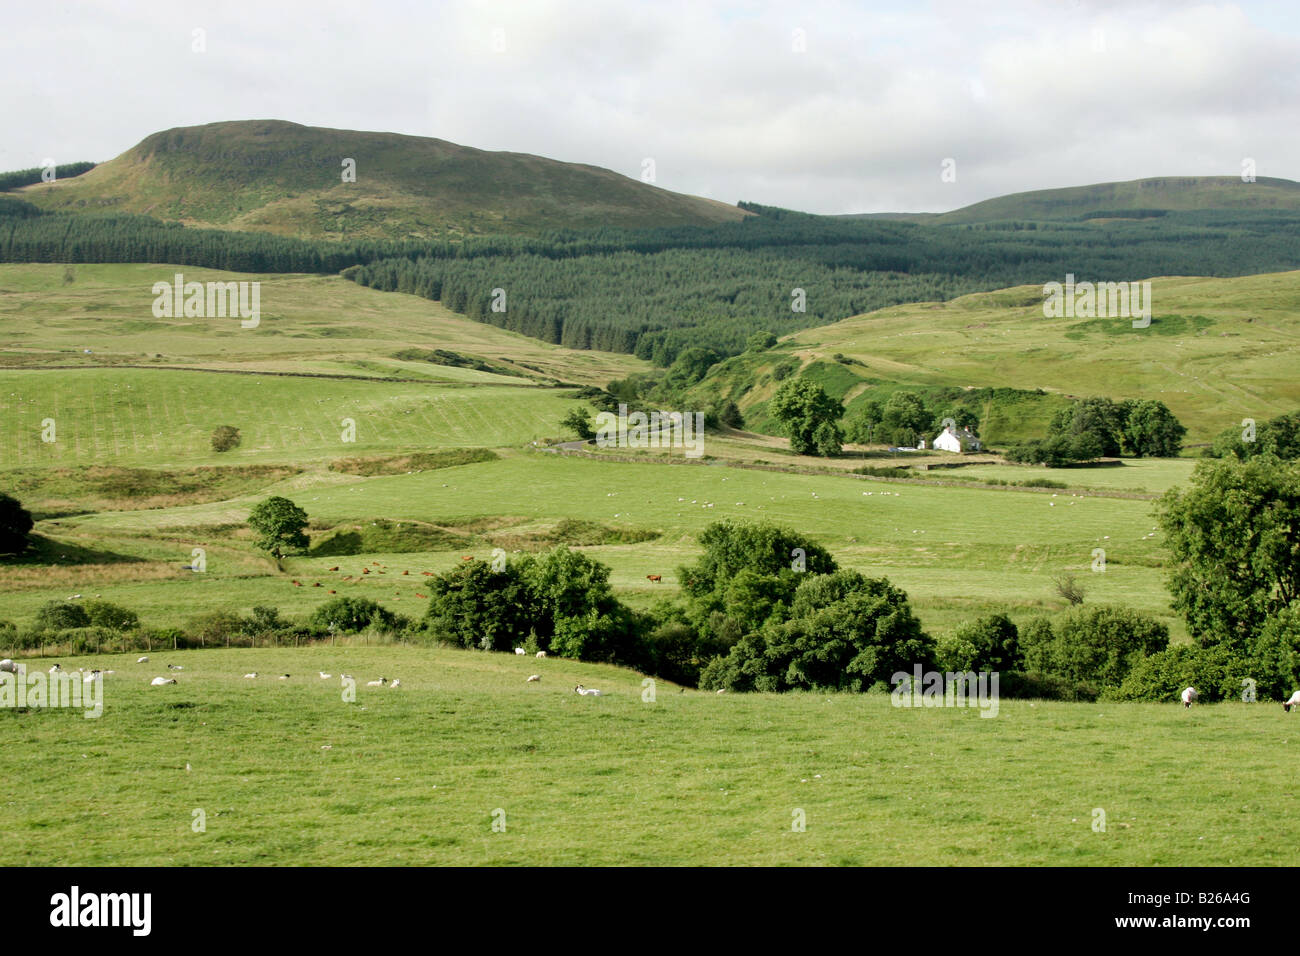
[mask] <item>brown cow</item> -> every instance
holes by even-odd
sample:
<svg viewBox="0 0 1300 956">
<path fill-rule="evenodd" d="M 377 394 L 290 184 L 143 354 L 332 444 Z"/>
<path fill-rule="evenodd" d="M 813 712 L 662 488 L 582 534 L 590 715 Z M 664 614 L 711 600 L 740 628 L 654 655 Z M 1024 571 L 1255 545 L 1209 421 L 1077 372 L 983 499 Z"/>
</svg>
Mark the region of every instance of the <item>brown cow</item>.
<svg viewBox="0 0 1300 956">
<path fill-rule="evenodd" d="M 656 574 L 649 574 L 645 577 L 652 582 L 661 582 L 663 576 Z"/>
</svg>

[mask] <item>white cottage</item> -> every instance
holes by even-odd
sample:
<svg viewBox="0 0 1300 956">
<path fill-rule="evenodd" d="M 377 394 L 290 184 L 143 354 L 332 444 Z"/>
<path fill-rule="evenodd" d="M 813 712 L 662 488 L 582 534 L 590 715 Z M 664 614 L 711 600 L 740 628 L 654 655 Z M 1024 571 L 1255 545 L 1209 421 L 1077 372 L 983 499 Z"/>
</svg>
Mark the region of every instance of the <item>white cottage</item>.
<svg viewBox="0 0 1300 956">
<path fill-rule="evenodd" d="M 951 426 L 947 426 L 942 433 L 937 436 L 933 443 L 933 449 L 957 453 L 969 451 L 978 451 L 983 448 L 979 438 L 968 428 L 957 429 Z"/>
</svg>

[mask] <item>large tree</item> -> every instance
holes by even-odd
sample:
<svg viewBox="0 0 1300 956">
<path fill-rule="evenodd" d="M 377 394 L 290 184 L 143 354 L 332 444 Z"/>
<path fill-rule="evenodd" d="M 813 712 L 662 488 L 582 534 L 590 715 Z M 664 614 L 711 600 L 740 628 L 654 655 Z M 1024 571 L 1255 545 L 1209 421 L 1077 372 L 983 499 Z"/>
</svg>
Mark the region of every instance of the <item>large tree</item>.
<svg viewBox="0 0 1300 956">
<path fill-rule="evenodd" d="M 1062 408 L 1054 415 L 1049 427 L 1049 437 L 1059 436 L 1072 439 L 1082 435 L 1093 435 L 1098 442 L 1103 456 L 1118 456 L 1121 452 L 1121 442 L 1124 432 L 1125 413 L 1122 406 L 1105 397 L 1093 397 L 1075 401 L 1072 405 Z"/>
<path fill-rule="evenodd" d="M 1300 467 L 1265 455 L 1241 463 L 1233 459 L 1199 462 L 1186 490 L 1171 489 L 1160 500 L 1160 519 L 1173 560 L 1169 578 L 1174 608 L 1184 615 L 1190 632 L 1204 646 L 1223 642 L 1245 652 L 1269 618 L 1300 598 Z"/>
<path fill-rule="evenodd" d="M 305 511 L 286 497 L 273 496 L 256 505 L 249 514 L 248 522 L 257 535 L 257 546 L 269 552 L 278 559 L 283 556 L 285 549 L 305 550 L 309 544 L 309 538 L 305 533 L 308 517 Z"/>
<path fill-rule="evenodd" d="M 792 450 L 799 454 L 828 456 L 839 453 L 843 435 L 838 423 L 844 412 L 843 404 L 829 397 L 821 386 L 805 379 L 794 379 L 783 384 L 771 401 L 770 411 L 789 437 Z"/>
<path fill-rule="evenodd" d="M 868 579 L 856 571 L 840 570 L 828 575 L 805 576 L 796 590 L 788 614 L 770 619 L 764 627 L 741 638 L 726 655 L 715 658 L 702 671 L 701 686 L 710 689 L 777 691 L 801 689 L 864 691 L 902 671 L 910 673 L 916 663 L 927 669 L 933 665 L 935 646 L 911 611 L 906 594 L 885 579 Z"/>
<path fill-rule="evenodd" d="M 1138 457 L 1178 457 L 1186 429 L 1163 403 L 1155 400 L 1131 400 L 1123 403 L 1124 423 L 1121 436 L 1121 442 L 1125 451 Z"/>
</svg>

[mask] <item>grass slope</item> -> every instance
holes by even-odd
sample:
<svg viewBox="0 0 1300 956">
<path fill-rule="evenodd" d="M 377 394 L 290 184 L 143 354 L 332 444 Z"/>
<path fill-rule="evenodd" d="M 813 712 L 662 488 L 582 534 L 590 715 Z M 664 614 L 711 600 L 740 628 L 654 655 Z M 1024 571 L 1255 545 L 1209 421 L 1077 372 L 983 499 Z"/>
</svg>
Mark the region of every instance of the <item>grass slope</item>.
<svg viewBox="0 0 1300 956">
<path fill-rule="evenodd" d="M 917 303 L 884 309 L 793 334 L 772 351 L 741 356 L 714 370 L 696 389 L 697 394 L 735 398 L 751 427 L 769 426 L 764 405 L 780 383 L 772 373 L 779 365 L 808 370 L 837 397 L 882 399 L 898 388 L 985 387 L 1046 391 L 1041 401 L 1025 395 L 1011 408 L 994 403 L 983 410 L 983 437 L 998 444 L 1042 435 L 1053 410 L 1069 396 L 1105 395 L 1114 399 L 1151 398 L 1164 401 L 1189 429 L 1188 442 L 1203 442 L 1247 416 L 1261 421 L 1300 406 L 1300 386 L 1293 372 L 1300 360 L 1300 271 L 1230 278 L 1169 277 L 1152 279 L 1153 316 L 1149 328 L 1135 330 L 1127 318 L 1044 318 L 1042 287 L 1030 286 L 965 296 L 943 303 Z M 836 364 L 836 356 L 859 364 Z"/>
<path fill-rule="evenodd" d="M 337 277 L 301 275 L 252 275 L 162 264 L 90 265 L 0 265 L 0 366 L 25 367 L 58 365 L 153 364 L 214 368 L 412 378 L 449 382 L 493 382 L 518 386 L 529 378 L 601 385 L 650 366 L 629 355 L 567 349 L 469 320 L 423 298 L 373 291 Z M 237 318 L 154 318 L 154 282 L 171 282 L 178 271 L 189 281 L 261 281 L 259 327 L 243 330 Z M 515 374 L 506 375 L 394 357 L 399 353 L 416 355 L 440 349 L 476 357 Z"/>
<path fill-rule="evenodd" d="M 640 227 L 711 224 L 742 219 L 746 213 L 719 202 L 675 193 L 594 166 L 566 163 L 521 153 L 483 151 L 427 137 L 309 127 L 277 120 L 250 120 L 171 129 L 151 135 L 120 156 L 76 178 L 24 188 L 15 195 L 46 209 L 134 212 L 187 223 L 319 238 L 358 237 L 419 238 L 601 226 Z M 343 160 L 355 159 L 355 182 L 342 182 Z"/>
<path fill-rule="evenodd" d="M 0 779 L 23 782 L 3 791 L 7 830 L 2 865 L 548 865 L 1286 865 L 1300 836 L 1289 788 L 1258 783 L 1288 779 L 1300 749 L 1300 737 L 1278 707 L 1232 703 L 1185 710 L 1174 703 L 1081 705 L 1002 701 L 997 718 L 983 720 L 975 709 L 902 709 L 877 695 L 725 695 L 684 693 L 663 681 L 646 703 L 640 675 L 607 667 L 467 651 L 328 645 L 309 649 L 155 652 L 146 666 L 132 655 L 64 663 L 107 668 L 104 716 L 88 721 L 78 711 L 1 711 Z M 353 673 L 358 682 L 356 703 L 343 702 L 338 679 L 320 680 L 316 671 Z M 174 686 L 148 686 L 167 661 L 184 664 Z M 380 674 L 403 681 L 397 690 L 364 687 Z M 575 696 L 577 682 L 603 689 L 600 699 Z M 1092 830 L 1095 809 L 1106 811 L 1105 832 Z M 798 810 L 806 817 L 805 833 L 791 827 Z"/>
</svg>

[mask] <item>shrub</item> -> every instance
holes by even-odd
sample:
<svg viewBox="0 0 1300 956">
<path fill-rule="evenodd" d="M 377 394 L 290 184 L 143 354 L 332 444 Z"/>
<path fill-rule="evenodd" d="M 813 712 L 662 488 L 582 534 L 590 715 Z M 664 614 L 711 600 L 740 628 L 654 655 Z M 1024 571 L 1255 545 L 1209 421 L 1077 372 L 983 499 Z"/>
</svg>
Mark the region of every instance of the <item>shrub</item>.
<svg viewBox="0 0 1300 956">
<path fill-rule="evenodd" d="M 1015 624 L 1005 614 L 994 614 L 961 624 L 938 644 L 938 661 L 941 669 L 953 672 L 980 671 L 1000 672 L 1020 669 L 1023 659 L 1018 642 L 1018 632 Z"/>
<path fill-rule="evenodd" d="M 224 644 L 231 636 L 242 632 L 244 622 L 234 611 L 227 609 L 214 609 L 191 617 L 186 623 L 184 633 L 193 640 L 186 640 L 185 646 L 206 646 L 210 644 Z"/>
<path fill-rule="evenodd" d="M 1085 608 L 1081 607 L 1060 616 L 1052 627 L 1050 641 L 1044 642 L 1036 632 L 1024 651 L 1028 668 L 1079 683 L 1092 683 L 1101 688 L 1118 687 L 1132 668 L 1144 657 L 1164 649 L 1168 643 L 1168 629 L 1157 620 L 1127 608 L 1107 606 Z"/>
<path fill-rule="evenodd" d="M 336 630 L 345 633 L 356 633 L 371 627 L 382 630 L 394 630 L 400 625 L 398 616 L 370 599 L 355 597 L 338 597 L 318 606 L 308 619 L 309 626 L 318 630 L 327 630 L 332 622 Z"/>
<path fill-rule="evenodd" d="M 72 602 L 55 600 L 46 603 L 38 609 L 34 622 L 34 629 L 63 630 L 90 626 L 90 619 L 84 606 Z"/>
<path fill-rule="evenodd" d="M 117 651 L 116 640 L 119 636 L 117 632 L 109 628 L 92 626 L 64 630 L 52 636 L 53 640 L 48 639 L 46 643 L 60 644 L 69 646 L 69 654 L 76 655 Z"/>
<path fill-rule="evenodd" d="M 1251 643 L 1252 677 L 1258 682 L 1257 693 L 1262 697 L 1286 700 L 1300 684 L 1300 601 L 1294 601 L 1269 620 Z"/>
<path fill-rule="evenodd" d="M 1184 687 L 1195 687 L 1201 700 L 1209 702 L 1231 699 L 1241 699 L 1245 679 L 1252 678 L 1253 665 L 1226 646 L 1204 647 L 1187 644 L 1170 647 L 1150 655 L 1137 662 L 1119 686 L 1106 695 L 1117 700 L 1140 701 L 1177 701 Z"/>
<path fill-rule="evenodd" d="M 136 613 L 128 609 L 107 601 L 99 600 L 91 600 L 85 602 L 83 606 L 90 625 L 117 631 L 133 630 L 139 626 L 139 619 Z"/>
<path fill-rule="evenodd" d="M 210 441 L 212 450 L 219 453 L 233 449 L 241 443 L 241 434 L 238 428 L 228 425 L 221 425 L 213 430 Z"/>
</svg>

